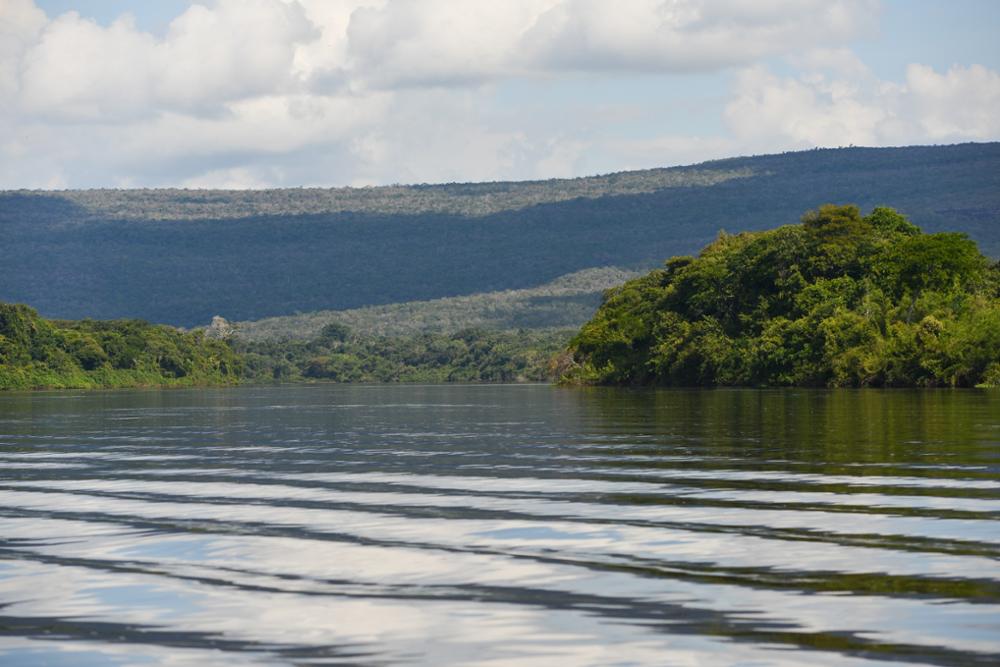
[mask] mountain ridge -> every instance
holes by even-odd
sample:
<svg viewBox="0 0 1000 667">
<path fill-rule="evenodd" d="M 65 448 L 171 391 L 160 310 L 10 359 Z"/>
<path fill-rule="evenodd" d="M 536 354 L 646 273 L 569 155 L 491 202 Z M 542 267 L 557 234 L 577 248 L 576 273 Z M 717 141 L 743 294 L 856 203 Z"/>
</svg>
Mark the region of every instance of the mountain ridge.
<svg viewBox="0 0 1000 667">
<path fill-rule="evenodd" d="M 102 214 L 96 204 L 89 209 L 59 193 L 0 192 L 0 301 L 32 303 L 45 317 L 114 319 L 128 316 L 183 326 L 205 325 L 215 314 L 241 321 L 320 310 L 337 310 L 536 287 L 565 274 L 599 266 L 653 267 L 669 256 L 694 252 L 724 230 L 737 233 L 789 223 L 818 202 L 853 202 L 867 210 L 879 205 L 892 205 L 928 231 L 950 229 L 968 233 L 990 257 L 1000 257 L 1000 143 L 924 147 L 827 149 L 721 160 L 664 170 L 675 175 L 714 171 L 713 181 L 628 193 L 564 199 L 565 191 L 545 191 L 544 182 L 397 186 L 403 197 L 441 198 L 432 212 L 361 193 L 357 210 L 312 213 L 169 219 L 137 191 L 120 191 L 116 196 L 121 207 Z M 280 211 L 279 195 L 301 207 L 302 190 L 230 191 L 233 197 L 258 197 Z M 448 211 L 477 209 L 488 196 L 495 211 L 475 216 Z M 173 191 L 160 191 L 166 206 L 193 205 L 171 198 Z M 518 208 L 502 207 L 538 198 L 551 200 Z M 517 191 L 498 205 L 497 189 Z M 594 184 L 585 178 L 570 182 L 579 189 Z M 223 191 L 190 191 L 207 198 Z M 130 206 L 146 217 L 128 216 Z M 460 210 L 456 201 L 476 204 Z M 377 196 L 391 190 L 371 188 Z M 479 192 L 471 200 L 461 192 Z"/>
</svg>

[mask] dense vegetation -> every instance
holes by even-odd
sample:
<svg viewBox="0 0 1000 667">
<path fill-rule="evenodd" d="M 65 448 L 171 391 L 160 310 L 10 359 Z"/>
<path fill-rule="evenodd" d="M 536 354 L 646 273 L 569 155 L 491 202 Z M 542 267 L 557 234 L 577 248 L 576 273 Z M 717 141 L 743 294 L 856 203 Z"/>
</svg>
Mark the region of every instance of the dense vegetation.
<svg viewBox="0 0 1000 667">
<path fill-rule="evenodd" d="M 573 273 L 541 286 L 522 290 L 509 290 L 438 299 L 368 307 L 342 311 L 323 311 L 234 323 L 236 335 L 243 340 L 253 341 L 315 338 L 331 320 L 346 325 L 358 336 L 407 336 L 419 333 L 437 333 L 450 334 L 467 329 L 498 331 L 514 331 L 522 329 L 579 329 L 596 311 L 604 291 L 638 275 L 638 272 L 612 267 L 601 267 Z"/>
<path fill-rule="evenodd" d="M 183 333 L 169 326 L 153 325 L 137 320 L 103 321 L 48 321 L 27 306 L 0 303 L 0 389 L 129 387 L 140 386 L 227 384 L 236 383 L 242 372 L 241 360 L 226 343 L 208 338 L 200 333 Z"/>
<path fill-rule="evenodd" d="M 969 386 L 1000 383 L 1000 264 L 990 264 L 966 235 L 958 233 L 925 234 L 893 209 L 879 207 L 863 218 L 856 206 L 824 206 L 805 215 L 801 223 L 763 232 L 720 235 L 696 257 L 673 257 L 665 266 L 610 292 L 601 308 L 570 344 L 579 365 L 566 379 L 609 384 L 868 386 Z"/>
<path fill-rule="evenodd" d="M 151 386 L 186 386 L 232 384 L 239 382 L 516 382 L 553 380 L 559 375 L 552 360 L 572 336 L 573 330 L 495 331 L 468 329 L 451 334 L 429 333 L 392 337 L 355 335 L 343 323 L 329 323 L 310 340 L 218 340 L 202 330 L 187 334 L 167 325 L 154 325 L 138 320 L 100 321 L 48 321 L 26 306 L 0 303 L 0 389 L 71 388 L 105 388 Z"/>
<path fill-rule="evenodd" d="M 966 232 L 991 256 L 1000 256 L 1000 143 L 933 147 L 823 150 L 717 161 L 691 168 L 656 170 L 565 181 L 370 188 L 347 190 L 280 190 L 248 192 L 164 190 L 0 193 L 0 300 L 30 303 L 48 317 L 138 318 L 184 326 L 206 325 L 214 314 L 236 321 L 322 310 L 338 310 L 539 286 L 574 271 L 601 266 L 653 268 L 665 256 L 694 252 L 712 239 L 721 227 L 733 231 L 764 229 L 776 219 L 790 219 L 818 201 L 855 201 L 866 209 L 891 201 L 927 231 L 954 230 Z"/>
<path fill-rule="evenodd" d="M 253 382 L 280 382 L 322 380 L 340 382 L 517 382 L 554 380 L 559 375 L 552 360 L 566 345 L 573 332 L 565 330 L 546 330 L 503 332 L 470 329 L 447 335 L 430 333 L 391 337 L 358 337 L 341 323 L 331 323 L 324 327 L 319 336 L 309 341 L 234 341 L 235 348 L 244 355 L 247 380 Z"/>
</svg>

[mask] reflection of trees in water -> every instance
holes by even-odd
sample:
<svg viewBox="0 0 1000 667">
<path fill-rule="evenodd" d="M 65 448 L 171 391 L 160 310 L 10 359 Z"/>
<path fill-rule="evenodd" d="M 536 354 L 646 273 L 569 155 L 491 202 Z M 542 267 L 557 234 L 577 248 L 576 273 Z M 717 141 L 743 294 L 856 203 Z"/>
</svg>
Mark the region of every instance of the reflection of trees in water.
<svg viewBox="0 0 1000 667">
<path fill-rule="evenodd" d="M 829 468 L 843 464 L 958 464 L 985 461 L 990 434 L 983 418 L 996 403 L 993 392 L 938 390 L 741 390 L 719 389 L 691 390 L 585 388 L 572 390 L 588 414 L 601 415 L 588 423 L 605 434 L 633 435 L 636 451 L 673 453 L 684 452 L 751 463 L 774 465 L 785 459 Z M 911 470 L 908 474 L 926 474 Z"/>
</svg>

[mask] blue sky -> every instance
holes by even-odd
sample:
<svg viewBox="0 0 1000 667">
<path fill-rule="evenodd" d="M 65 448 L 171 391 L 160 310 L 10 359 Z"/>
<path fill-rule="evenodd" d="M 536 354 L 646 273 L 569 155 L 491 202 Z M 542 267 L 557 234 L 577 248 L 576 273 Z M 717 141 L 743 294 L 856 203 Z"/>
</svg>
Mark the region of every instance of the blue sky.
<svg viewBox="0 0 1000 667">
<path fill-rule="evenodd" d="M 171 21 L 194 3 L 184 0 L 38 0 L 35 4 L 51 17 L 72 11 L 105 25 L 109 25 L 123 14 L 130 13 L 136 18 L 137 26 L 142 30 L 163 34 Z"/>
<path fill-rule="evenodd" d="M 1000 140 L 1000 46 L 1000 2 L 902 0 L 625 0 L 611 4 L 602 0 L 466 0 L 234 0 L 130 2 L 126 0 L 4 0 L 0 8 L 0 92 L 0 187 L 244 187 L 337 185 L 548 178 L 689 163 L 725 156 L 840 145 L 897 145 Z"/>
<path fill-rule="evenodd" d="M 898 77 L 908 63 L 921 62 L 942 70 L 954 65 L 982 64 L 997 69 L 1000 64 L 1000 43 L 996 37 L 1000 28 L 1000 3 L 993 0 L 890 0 L 885 2 L 878 38 L 869 40 L 863 40 L 854 46 L 858 55 L 882 77 Z"/>
</svg>

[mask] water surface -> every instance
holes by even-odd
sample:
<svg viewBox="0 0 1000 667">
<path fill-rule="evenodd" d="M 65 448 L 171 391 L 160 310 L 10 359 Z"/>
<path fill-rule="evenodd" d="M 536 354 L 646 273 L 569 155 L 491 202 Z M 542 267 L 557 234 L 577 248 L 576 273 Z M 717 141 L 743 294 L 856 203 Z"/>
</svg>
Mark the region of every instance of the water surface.
<svg viewBox="0 0 1000 667">
<path fill-rule="evenodd" d="M 1000 393 L 965 391 L 643 391 L 562 389 L 543 386 L 315 386 L 207 390 L 0 394 L 0 665 L 426 664 L 431 665 L 729 665 L 997 664 L 1000 649 Z"/>
</svg>

